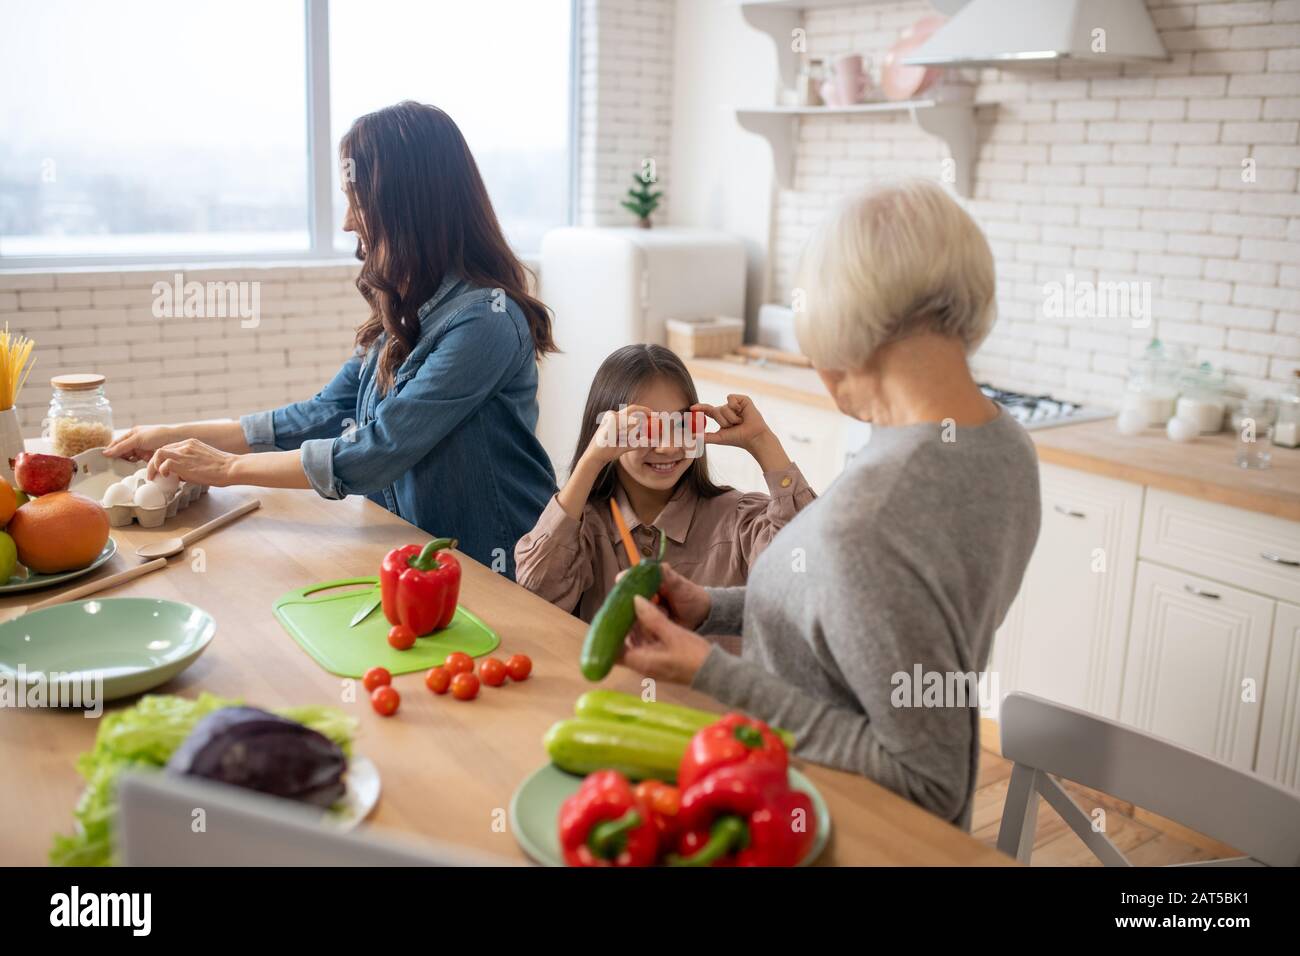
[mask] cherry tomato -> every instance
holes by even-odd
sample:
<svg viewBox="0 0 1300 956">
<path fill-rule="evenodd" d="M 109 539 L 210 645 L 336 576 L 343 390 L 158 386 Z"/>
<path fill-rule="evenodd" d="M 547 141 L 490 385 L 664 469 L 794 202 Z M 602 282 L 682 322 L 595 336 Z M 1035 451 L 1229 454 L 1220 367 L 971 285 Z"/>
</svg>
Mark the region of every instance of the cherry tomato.
<svg viewBox="0 0 1300 956">
<path fill-rule="evenodd" d="M 480 686 L 479 678 L 471 672 L 462 672 L 457 674 L 452 678 L 450 687 L 453 695 L 456 699 L 464 701 L 472 700 L 477 696 Z"/>
<path fill-rule="evenodd" d="M 389 645 L 398 650 L 406 650 L 412 647 L 416 640 L 416 635 L 410 628 L 401 624 L 393 626 L 390 630 L 387 638 Z"/>
<path fill-rule="evenodd" d="M 372 667 L 366 671 L 362 679 L 363 685 L 368 692 L 372 692 L 378 687 L 391 684 L 391 674 L 386 668 L 380 667 Z"/>
<path fill-rule="evenodd" d="M 446 659 L 443 665 L 450 674 L 454 676 L 463 673 L 472 672 L 474 667 L 473 660 L 469 655 L 462 652 L 452 652 Z"/>
<path fill-rule="evenodd" d="M 400 696 L 396 689 L 388 685 L 384 685 L 375 689 L 371 695 L 372 708 L 379 714 L 386 717 L 392 715 L 397 711 L 400 704 Z"/>
<path fill-rule="evenodd" d="M 507 669 L 505 664 L 497 658 L 487 658 L 480 663 L 479 674 L 483 684 L 495 687 L 504 685 L 507 675 Z"/>
<path fill-rule="evenodd" d="M 532 661 L 527 655 L 514 654 L 506 662 L 505 667 L 511 679 L 517 682 L 526 680 L 532 672 Z"/>
<path fill-rule="evenodd" d="M 435 694 L 444 694 L 448 691 L 453 675 L 443 666 L 436 666 L 427 671 L 425 677 L 426 687 Z"/>
</svg>

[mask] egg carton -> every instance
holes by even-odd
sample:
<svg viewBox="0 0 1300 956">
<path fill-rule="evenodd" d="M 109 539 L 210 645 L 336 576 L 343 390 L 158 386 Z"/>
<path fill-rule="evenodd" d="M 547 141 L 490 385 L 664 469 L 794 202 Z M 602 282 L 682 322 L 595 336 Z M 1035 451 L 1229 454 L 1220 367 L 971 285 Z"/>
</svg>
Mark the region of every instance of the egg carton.
<svg viewBox="0 0 1300 956">
<path fill-rule="evenodd" d="M 72 457 L 77 466 L 69 489 L 101 503 L 108 486 L 136 473 L 141 468 L 137 463 L 105 457 L 102 448 L 94 448 Z M 131 504 L 122 504 L 105 507 L 111 527 L 123 527 L 136 520 L 143 528 L 157 528 L 209 491 L 209 486 L 182 481 L 163 507 L 147 508 Z"/>
</svg>

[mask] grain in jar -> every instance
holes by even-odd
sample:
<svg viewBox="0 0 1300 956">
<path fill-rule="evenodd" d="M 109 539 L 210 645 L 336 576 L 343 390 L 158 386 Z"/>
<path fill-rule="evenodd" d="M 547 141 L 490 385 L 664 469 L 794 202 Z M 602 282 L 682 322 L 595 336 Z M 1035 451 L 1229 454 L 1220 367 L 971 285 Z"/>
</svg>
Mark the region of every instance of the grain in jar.
<svg viewBox="0 0 1300 956">
<path fill-rule="evenodd" d="M 112 439 L 113 427 L 111 406 L 105 394 L 105 376 L 91 373 L 57 375 L 50 380 L 53 392 L 43 434 L 50 440 L 54 454 L 71 457 L 89 449 L 106 446 Z"/>
</svg>

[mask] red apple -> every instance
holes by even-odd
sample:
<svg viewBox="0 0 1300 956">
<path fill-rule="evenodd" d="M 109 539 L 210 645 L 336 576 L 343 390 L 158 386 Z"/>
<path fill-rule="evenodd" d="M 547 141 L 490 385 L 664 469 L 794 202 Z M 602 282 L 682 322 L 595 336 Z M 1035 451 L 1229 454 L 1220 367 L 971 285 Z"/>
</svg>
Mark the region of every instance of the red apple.
<svg viewBox="0 0 1300 956">
<path fill-rule="evenodd" d="M 73 459 L 60 456 L 23 452 L 10 461 L 18 487 L 29 495 L 38 496 L 66 490 L 69 486 L 76 467 Z"/>
</svg>

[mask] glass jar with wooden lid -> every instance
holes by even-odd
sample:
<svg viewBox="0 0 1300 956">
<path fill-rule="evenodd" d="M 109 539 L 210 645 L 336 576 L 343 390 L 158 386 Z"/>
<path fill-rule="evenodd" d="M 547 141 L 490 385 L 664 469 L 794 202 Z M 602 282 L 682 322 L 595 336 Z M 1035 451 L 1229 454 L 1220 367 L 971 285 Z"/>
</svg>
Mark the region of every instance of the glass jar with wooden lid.
<svg viewBox="0 0 1300 956">
<path fill-rule="evenodd" d="M 54 454 L 70 457 L 92 448 L 104 447 L 111 441 L 113 430 L 111 406 L 105 394 L 105 376 L 98 374 L 81 373 L 55 376 L 50 381 L 53 392 L 45 425 L 44 436 L 50 440 Z"/>
</svg>

